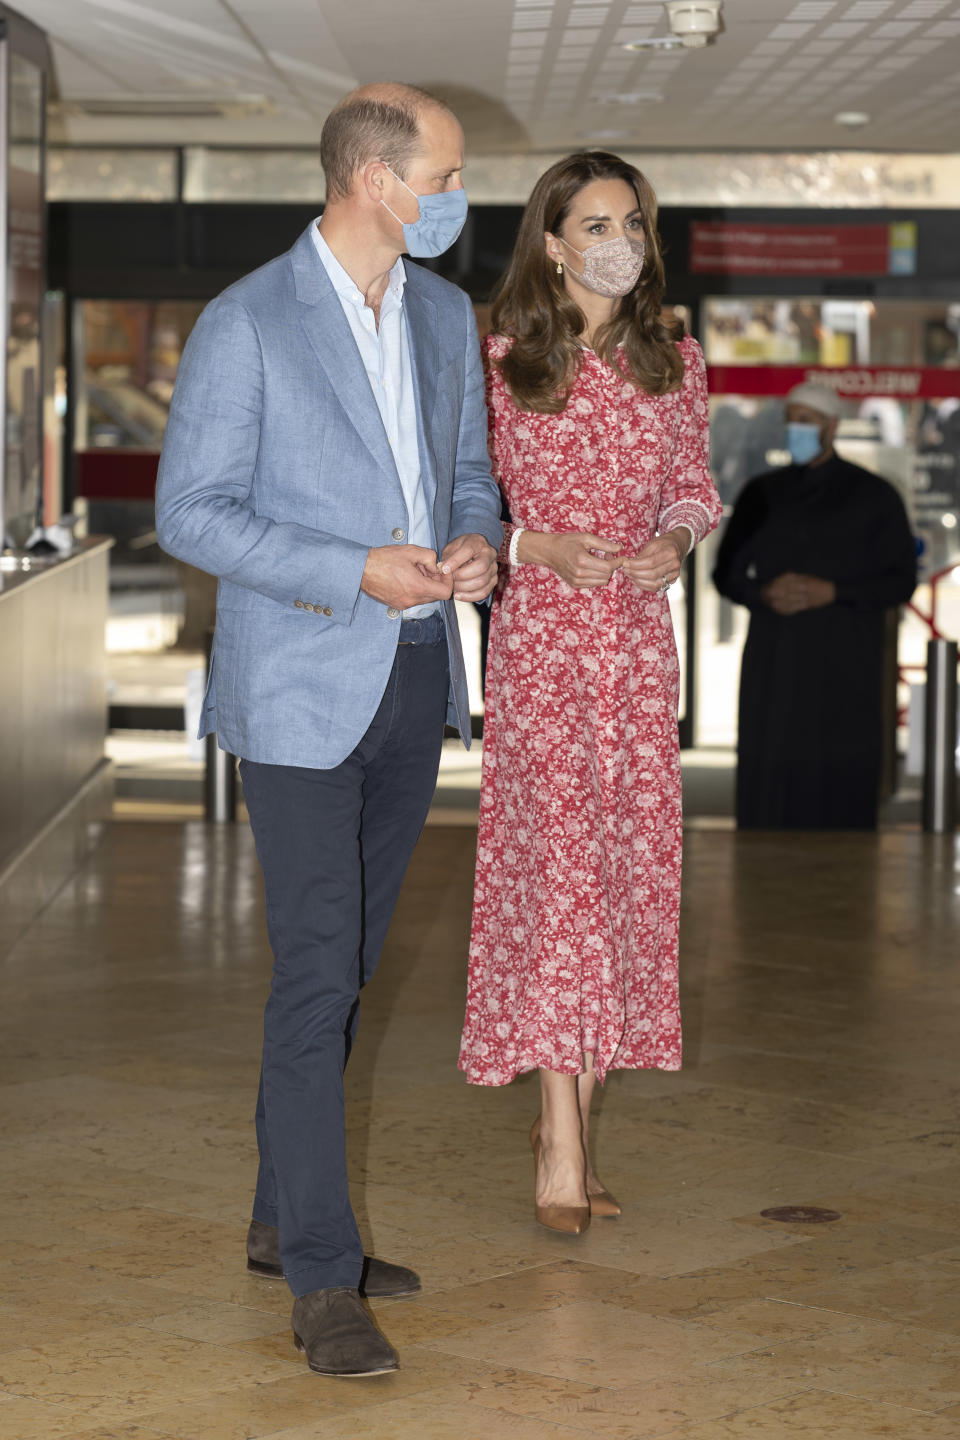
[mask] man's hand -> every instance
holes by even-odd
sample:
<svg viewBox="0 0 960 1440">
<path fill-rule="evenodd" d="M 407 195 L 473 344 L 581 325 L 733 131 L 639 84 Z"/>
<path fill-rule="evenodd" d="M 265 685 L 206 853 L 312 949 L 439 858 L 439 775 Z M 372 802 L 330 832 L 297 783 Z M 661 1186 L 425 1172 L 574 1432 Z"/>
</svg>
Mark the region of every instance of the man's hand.
<svg viewBox="0 0 960 1440">
<path fill-rule="evenodd" d="M 517 559 L 524 563 L 548 566 L 572 588 L 595 588 L 605 586 L 620 563 L 617 553 L 622 547 L 618 541 L 583 532 L 562 532 L 558 533 L 524 530 L 520 538 Z"/>
<path fill-rule="evenodd" d="M 762 588 L 761 597 L 766 605 L 779 615 L 788 616 L 834 604 L 836 597 L 835 583 L 817 577 L 787 572 Z"/>
<path fill-rule="evenodd" d="M 453 592 L 453 582 L 450 575 L 440 573 L 436 553 L 432 550 L 412 545 L 392 545 L 380 547 L 373 547 L 369 550 L 361 582 L 361 589 L 375 600 L 401 610 L 427 603 L 449 598 Z"/>
<path fill-rule="evenodd" d="M 662 589 L 665 581 L 670 585 L 678 578 L 687 550 L 687 537 L 689 533 L 684 526 L 652 540 L 635 557 L 621 561 L 621 567 L 638 589 L 650 592 L 656 592 Z"/>
<path fill-rule="evenodd" d="M 481 534 L 469 533 L 450 540 L 442 552 L 440 559 L 440 572 L 452 580 L 452 592 L 455 599 L 477 603 L 484 600 L 493 589 L 497 578 L 497 553 Z"/>
</svg>

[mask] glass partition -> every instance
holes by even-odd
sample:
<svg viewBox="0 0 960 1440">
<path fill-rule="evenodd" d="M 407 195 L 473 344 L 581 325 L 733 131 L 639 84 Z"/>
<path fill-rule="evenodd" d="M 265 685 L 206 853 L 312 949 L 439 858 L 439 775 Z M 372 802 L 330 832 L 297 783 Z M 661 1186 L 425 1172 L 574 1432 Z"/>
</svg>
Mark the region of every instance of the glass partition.
<svg viewBox="0 0 960 1440">
<path fill-rule="evenodd" d="M 957 301 L 749 298 L 711 298 L 703 303 L 703 334 L 710 379 L 711 463 L 727 516 L 732 512 L 743 484 L 753 476 L 789 461 L 784 445 L 783 397 L 790 387 L 811 375 L 834 385 L 844 405 L 835 446 L 839 454 L 890 481 L 901 493 L 917 539 L 922 581 L 900 632 L 899 657 L 903 677 L 920 679 L 932 604 L 939 629 L 951 636 L 960 630 L 960 291 Z M 709 581 L 722 529 L 708 539 L 699 556 L 701 585 L 697 620 L 698 660 L 697 744 L 734 745 L 739 667 L 748 613 L 720 598 Z"/>
<path fill-rule="evenodd" d="M 662 206 L 879 209 L 908 206 L 912 209 L 956 209 L 960 201 L 960 158 L 957 154 L 887 153 L 865 151 L 771 152 L 626 150 L 620 152 L 649 176 Z M 183 198 L 189 201 L 303 201 L 324 194 L 317 147 L 224 147 L 195 145 L 184 148 Z M 177 198 L 177 156 L 173 148 L 58 146 L 49 151 L 49 198 L 55 200 L 160 200 Z M 465 180 L 473 204 L 525 204 L 538 177 L 564 153 L 519 151 L 499 153 L 471 152 Z"/>
<path fill-rule="evenodd" d="M 47 199 L 53 201 L 96 202 L 170 202 L 178 199 L 178 175 L 179 157 L 176 149 L 106 147 L 51 148 L 48 153 L 47 180 Z"/>
<path fill-rule="evenodd" d="M 159 454 L 182 349 L 203 306 L 198 302 L 83 301 L 74 306 L 74 349 L 79 362 L 75 377 L 75 450 L 82 451 L 101 449 L 149 449 Z"/>
<path fill-rule="evenodd" d="M 182 653 L 202 650 L 207 628 L 213 621 L 216 581 L 189 566 L 174 563 L 160 551 L 156 541 L 154 499 L 156 472 L 182 350 L 203 306 L 201 302 L 169 301 L 160 302 L 87 300 L 73 306 L 73 433 L 79 492 L 87 504 L 90 530 L 114 536 L 117 543 L 111 554 L 111 623 L 107 640 L 111 652 L 157 652 L 177 645 Z M 460 605 L 472 714 L 482 713 L 480 616 L 473 606 Z"/>
<path fill-rule="evenodd" d="M 325 182 L 319 159 L 319 149 L 299 150 L 230 149 L 194 146 L 184 151 L 183 200 L 190 202 L 306 203 L 315 202 L 320 210 L 325 194 Z"/>
<path fill-rule="evenodd" d="M 6 379 L 3 400 L 3 490 L 0 510 L 4 539 L 15 547 L 24 546 L 40 515 L 42 444 L 41 328 L 44 292 L 43 271 L 44 190 L 43 169 L 44 106 L 44 73 L 39 65 L 15 51 L 5 39 L 0 47 L 3 77 L 6 147 L 5 323 Z"/>
<path fill-rule="evenodd" d="M 156 544 L 154 497 L 157 470 L 176 374 L 184 345 L 202 307 L 199 302 L 89 301 L 73 304 L 72 400 L 74 467 L 77 494 L 87 505 L 89 530 L 113 536 L 116 543 L 111 555 L 112 610 L 150 598 L 150 624 L 113 623 L 110 648 L 137 644 L 147 649 L 174 643 L 183 627 L 185 580 Z M 202 629 L 211 620 L 209 589 L 197 578 L 198 600 L 191 600 L 191 629 L 197 649 L 202 647 Z M 150 636 L 150 643 L 137 638 L 141 630 Z"/>
</svg>

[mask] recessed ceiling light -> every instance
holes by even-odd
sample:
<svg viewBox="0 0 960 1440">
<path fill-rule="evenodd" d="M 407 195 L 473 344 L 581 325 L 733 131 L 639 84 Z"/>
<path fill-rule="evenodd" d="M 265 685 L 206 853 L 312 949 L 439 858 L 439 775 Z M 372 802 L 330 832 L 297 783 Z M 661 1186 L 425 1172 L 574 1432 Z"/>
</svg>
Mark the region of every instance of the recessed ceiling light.
<svg viewBox="0 0 960 1440">
<path fill-rule="evenodd" d="M 627 107 L 647 103 L 661 103 L 665 96 L 660 92 L 648 90 L 644 91 L 639 91 L 603 94 L 596 94 L 591 97 L 591 104 L 598 106 L 612 106 Z"/>
<path fill-rule="evenodd" d="M 870 122 L 871 117 L 867 112 L 859 111 L 844 111 L 834 114 L 834 123 L 850 128 L 859 128 L 866 125 Z"/>
</svg>

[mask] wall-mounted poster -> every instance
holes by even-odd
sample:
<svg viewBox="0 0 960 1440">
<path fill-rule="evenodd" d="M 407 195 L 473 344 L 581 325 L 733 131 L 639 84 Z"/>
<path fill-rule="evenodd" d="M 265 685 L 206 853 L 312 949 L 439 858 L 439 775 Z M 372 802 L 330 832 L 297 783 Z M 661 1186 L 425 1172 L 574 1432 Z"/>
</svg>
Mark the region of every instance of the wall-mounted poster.
<svg viewBox="0 0 960 1440">
<path fill-rule="evenodd" d="M 41 328 L 44 289 L 43 272 L 43 167 L 44 73 L 35 63 L 11 50 L 7 41 L 6 91 L 7 175 L 6 199 L 7 247 L 5 323 L 6 335 L 6 370 L 4 435 L 3 529 L 6 543 L 21 547 L 36 524 L 41 490 L 42 459 Z"/>
</svg>

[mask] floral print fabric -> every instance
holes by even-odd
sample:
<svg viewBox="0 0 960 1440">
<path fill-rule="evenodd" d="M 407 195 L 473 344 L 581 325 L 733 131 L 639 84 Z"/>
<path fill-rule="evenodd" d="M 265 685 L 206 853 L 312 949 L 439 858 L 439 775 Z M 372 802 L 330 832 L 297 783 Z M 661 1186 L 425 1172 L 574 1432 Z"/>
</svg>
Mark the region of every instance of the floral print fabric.
<svg viewBox="0 0 960 1440">
<path fill-rule="evenodd" d="M 583 1052 L 592 1052 L 599 1079 L 611 1068 L 680 1068 L 681 1038 L 678 993 L 678 930 L 681 857 L 681 787 L 677 725 L 679 670 L 667 597 L 642 592 L 619 570 L 604 588 L 575 590 L 546 566 L 503 566 L 493 605 L 487 675 L 478 850 L 466 1013 L 459 1064 L 472 1083 L 498 1085 L 539 1066 L 571 1075 L 581 1072 Z M 657 533 L 685 524 L 698 542 L 718 521 L 721 507 L 708 470 L 707 393 L 702 353 L 693 338 L 679 342 L 686 370 L 680 390 L 649 396 L 587 349 L 564 411 L 556 416 L 518 411 L 494 364 L 510 342 L 494 335 L 486 341 L 492 456 L 514 525 L 541 531 L 584 531 L 622 542 L 625 554 L 635 554 Z"/>
</svg>

